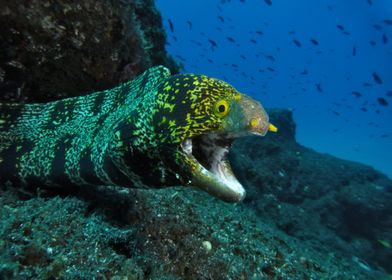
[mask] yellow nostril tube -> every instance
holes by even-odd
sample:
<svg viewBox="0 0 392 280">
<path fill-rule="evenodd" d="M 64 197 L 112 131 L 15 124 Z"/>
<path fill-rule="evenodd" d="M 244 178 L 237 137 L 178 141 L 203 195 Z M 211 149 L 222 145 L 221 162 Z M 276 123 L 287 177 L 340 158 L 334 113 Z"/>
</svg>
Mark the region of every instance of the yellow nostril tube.
<svg viewBox="0 0 392 280">
<path fill-rule="evenodd" d="M 269 131 L 273 132 L 277 132 L 278 130 L 278 128 L 274 126 L 274 125 L 270 123 L 268 129 Z"/>
<path fill-rule="evenodd" d="M 259 120 L 255 118 L 252 118 L 250 121 L 250 125 L 252 128 L 256 128 L 259 124 Z"/>
</svg>

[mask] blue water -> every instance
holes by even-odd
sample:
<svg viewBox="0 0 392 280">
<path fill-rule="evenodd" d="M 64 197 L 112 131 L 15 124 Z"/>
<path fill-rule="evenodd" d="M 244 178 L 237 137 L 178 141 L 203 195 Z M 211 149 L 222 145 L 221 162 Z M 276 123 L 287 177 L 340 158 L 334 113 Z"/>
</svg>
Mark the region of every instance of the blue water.
<svg viewBox="0 0 392 280">
<path fill-rule="evenodd" d="M 266 107 L 292 108 L 297 126 L 297 141 L 305 146 L 343 158 L 368 164 L 392 177 L 392 0 L 352 0 L 340 1 L 272 0 L 269 6 L 265 0 L 187 0 L 156 0 L 157 5 L 162 14 L 168 37 L 167 49 L 184 67 L 184 71 L 205 74 L 226 80 L 239 90 L 255 97 Z M 374 71 L 382 81 L 377 82 L 373 75 Z M 361 96 L 357 97 L 353 92 L 358 92 Z"/>
</svg>

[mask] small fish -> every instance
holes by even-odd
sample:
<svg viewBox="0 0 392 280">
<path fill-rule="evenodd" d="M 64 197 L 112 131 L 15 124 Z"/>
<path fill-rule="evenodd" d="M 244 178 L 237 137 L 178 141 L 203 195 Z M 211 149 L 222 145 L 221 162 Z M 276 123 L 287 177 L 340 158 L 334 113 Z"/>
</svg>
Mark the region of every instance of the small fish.
<svg viewBox="0 0 392 280">
<path fill-rule="evenodd" d="M 363 107 L 361 107 L 361 109 L 363 112 L 367 112 L 368 111 L 367 108 Z"/>
<path fill-rule="evenodd" d="M 168 18 L 169 27 L 172 33 L 173 31 L 174 33 L 174 27 L 173 22 L 169 19 Z"/>
<path fill-rule="evenodd" d="M 345 29 L 343 25 L 337 24 L 339 25 L 336 25 L 338 29 L 341 29 L 339 30 L 344 31 L 344 29 Z"/>
<path fill-rule="evenodd" d="M 371 6 L 373 4 L 373 0 L 367 0 L 367 3 Z"/>
<path fill-rule="evenodd" d="M 235 39 L 231 37 L 227 37 L 227 38 L 230 42 L 235 43 Z"/>
<path fill-rule="evenodd" d="M 303 75 L 308 75 L 308 71 L 306 69 L 299 74 Z"/>
<path fill-rule="evenodd" d="M 256 30 L 255 33 L 257 33 L 259 35 L 263 35 L 263 32 L 258 30 Z"/>
<path fill-rule="evenodd" d="M 382 138 L 388 138 L 391 136 L 388 134 L 383 134 L 379 136 Z"/>
<path fill-rule="evenodd" d="M 392 97 L 392 91 L 388 91 L 386 95 L 389 97 Z"/>
<path fill-rule="evenodd" d="M 379 75 L 375 72 L 374 73 L 373 71 L 372 76 L 374 80 L 377 84 L 383 84 L 383 82 Z"/>
<path fill-rule="evenodd" d="M 352 93 L 356 98 L 360 98 L 362 95 L 362 94 L 356 91 L 353 91 Z"/>
<path fill-rule="evenodd" d="M 274 57 L 271 55 L 266 55 L 266 59 L 267 58 L 272 61 L 275 62 L 276 61 Z"/>
<path fill-rule="evenodd" d="M 375 46 L 376 44 L 376 42 L 372 40 L 368 43 L 370 43 L 370 45 Z"/>
<path fill-rule="evenodd" d="M 312 44 L 317 45 L 315 46 L 319 45 L 319 43 L 316 39 L 311 38 L 313 39 L 310 40 Z"/>
<path fill-rule="evenodd" d="M 321 83 L 317 83 L 315 84 L 318 91 L 318 92 L 322 93 L 320 92 L 323 92 L 321 85 Z"/>
<path fill-rule="evenodd" d="M 377 30 L 381 30 L 382 28 L 382 26 L 378 24 L 375 24 L 374 23 L 373 28 Z"/>
<path fill-rule="evenodd" d="M 257 44 L 257 41 L 253 39 L 250 40 L 250 41 L 255 44 Z"/>
<path fill-rule="evenodd" d="M 272 72 L 275 72 L 275 69 L 271 67 L 267 67 L 267 71 L 268 70 Z"/>
<path fill-rule="evenodd" d="M 388 106 L 388 104 L 387 100 L 381 97 L 377 98 L 378 103 L 382 106 Z"/>
<path fill-rule="evenodd" d="M 382 42 L 385 44 L 389 43 L 388 42 L 388 38 L 386 34 L 384 33 L 383 32 L 382 38 Z"/>
<path fill-rule="evenodd" d="M 218 18 L 223 24 L 224 22 L 224 18 L 222 16 L 218 16 Z"/>
<path fill-rule="evenodd" d="M 272 5 L 272 0 L 265 0 L 265 3 L 270 6 Z"/>
<path fill-rule="evenodd" d="M 187 23 L 190 31 L 191 29 L 192 31 L 192 22 L 188 20 Z"/>
<path fill-rule="evenodd" d="M 301 47 L 301 44 L 298 40 L 294 39 L 293 38 L 293 42 L 297 47 Z"/>
<path fill-rule="evenodd" d="M 336 111 L 332 110 L 330 111 L 337 116 L 340 116 L 340 113 Z"/>
<path fill-rule="evenodd" d="M 355 56 L 356 56 L 357 52 L 356 46 L 354 45 L 352 49 L 352 55 Z"/>
<path fill-rule="evenodd" d="M 214 40 L 208 39 L 208 41 L 213 47 L 217 47 L 217 44 Z"/>
<path fill-rule="evenodd" d="M 383 22 L 384 24 L 388 25 L 392 25 L 392 19 L 384 19 Z"/>
</svg>

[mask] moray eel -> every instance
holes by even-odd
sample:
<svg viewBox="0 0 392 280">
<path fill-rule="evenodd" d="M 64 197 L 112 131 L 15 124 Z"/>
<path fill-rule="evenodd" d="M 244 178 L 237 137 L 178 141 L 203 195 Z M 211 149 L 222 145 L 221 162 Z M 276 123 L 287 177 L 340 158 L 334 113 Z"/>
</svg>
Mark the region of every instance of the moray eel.
<svg viewBox="0 0 392 280">
<path fill-rule="evenodd" d="M 162 66 L 156 66 L 146 71 L 135 79 L 112 89 L 77 97 L 40 104 L 0 104 L 0 185 L 7 186 L 31 188 L 42 187 L 61 187 L 100 185 L 113 185 L 137 188 L 159 188 L 178 185 L 197 187 L 220 199 L 230 202 L 239 202 L 245 197 L 245 190 L 234 175 L 227 158 L 230 146 L 235 138 L 252 134 L 264 136 L 268 130 L 276 131 L 275 127 L 269 123 L 268 116 L 260 103 L 244 94 L 240 93 L 228 84 L 220 80 L 201 75 L 189 74 L 170 75 L 169 70 Z"/>
</svg>

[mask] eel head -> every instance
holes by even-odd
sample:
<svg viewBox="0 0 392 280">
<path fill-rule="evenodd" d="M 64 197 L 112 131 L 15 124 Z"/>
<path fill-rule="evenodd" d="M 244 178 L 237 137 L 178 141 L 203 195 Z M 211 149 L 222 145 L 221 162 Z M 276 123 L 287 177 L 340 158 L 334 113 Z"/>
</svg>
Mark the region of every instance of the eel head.
<svg viewBox="0 0 392 280">
<path fill-rule="evenodd" d="M 218 198 L 228 202 L 239 202 L 243 200 L 246 192 L 241 184 L 234 175 L 227 156 L 231 145 L 236 138 L 251 135 L 263 136 L 269 131 L 278 131 L 269 121 L 268 116 L 261 104 L 247 95 L 240 93 L 226 82 L 205 76 L 190 74 L 182 74 L 169 77 L 162 84 L 158 90 L 153 120 L 157 141 L 161 146 L 163 155 L 167 150 L 172 151 L 169 165 L 179 179 L 181 183 L 199 188 Z"/>
</svg>

